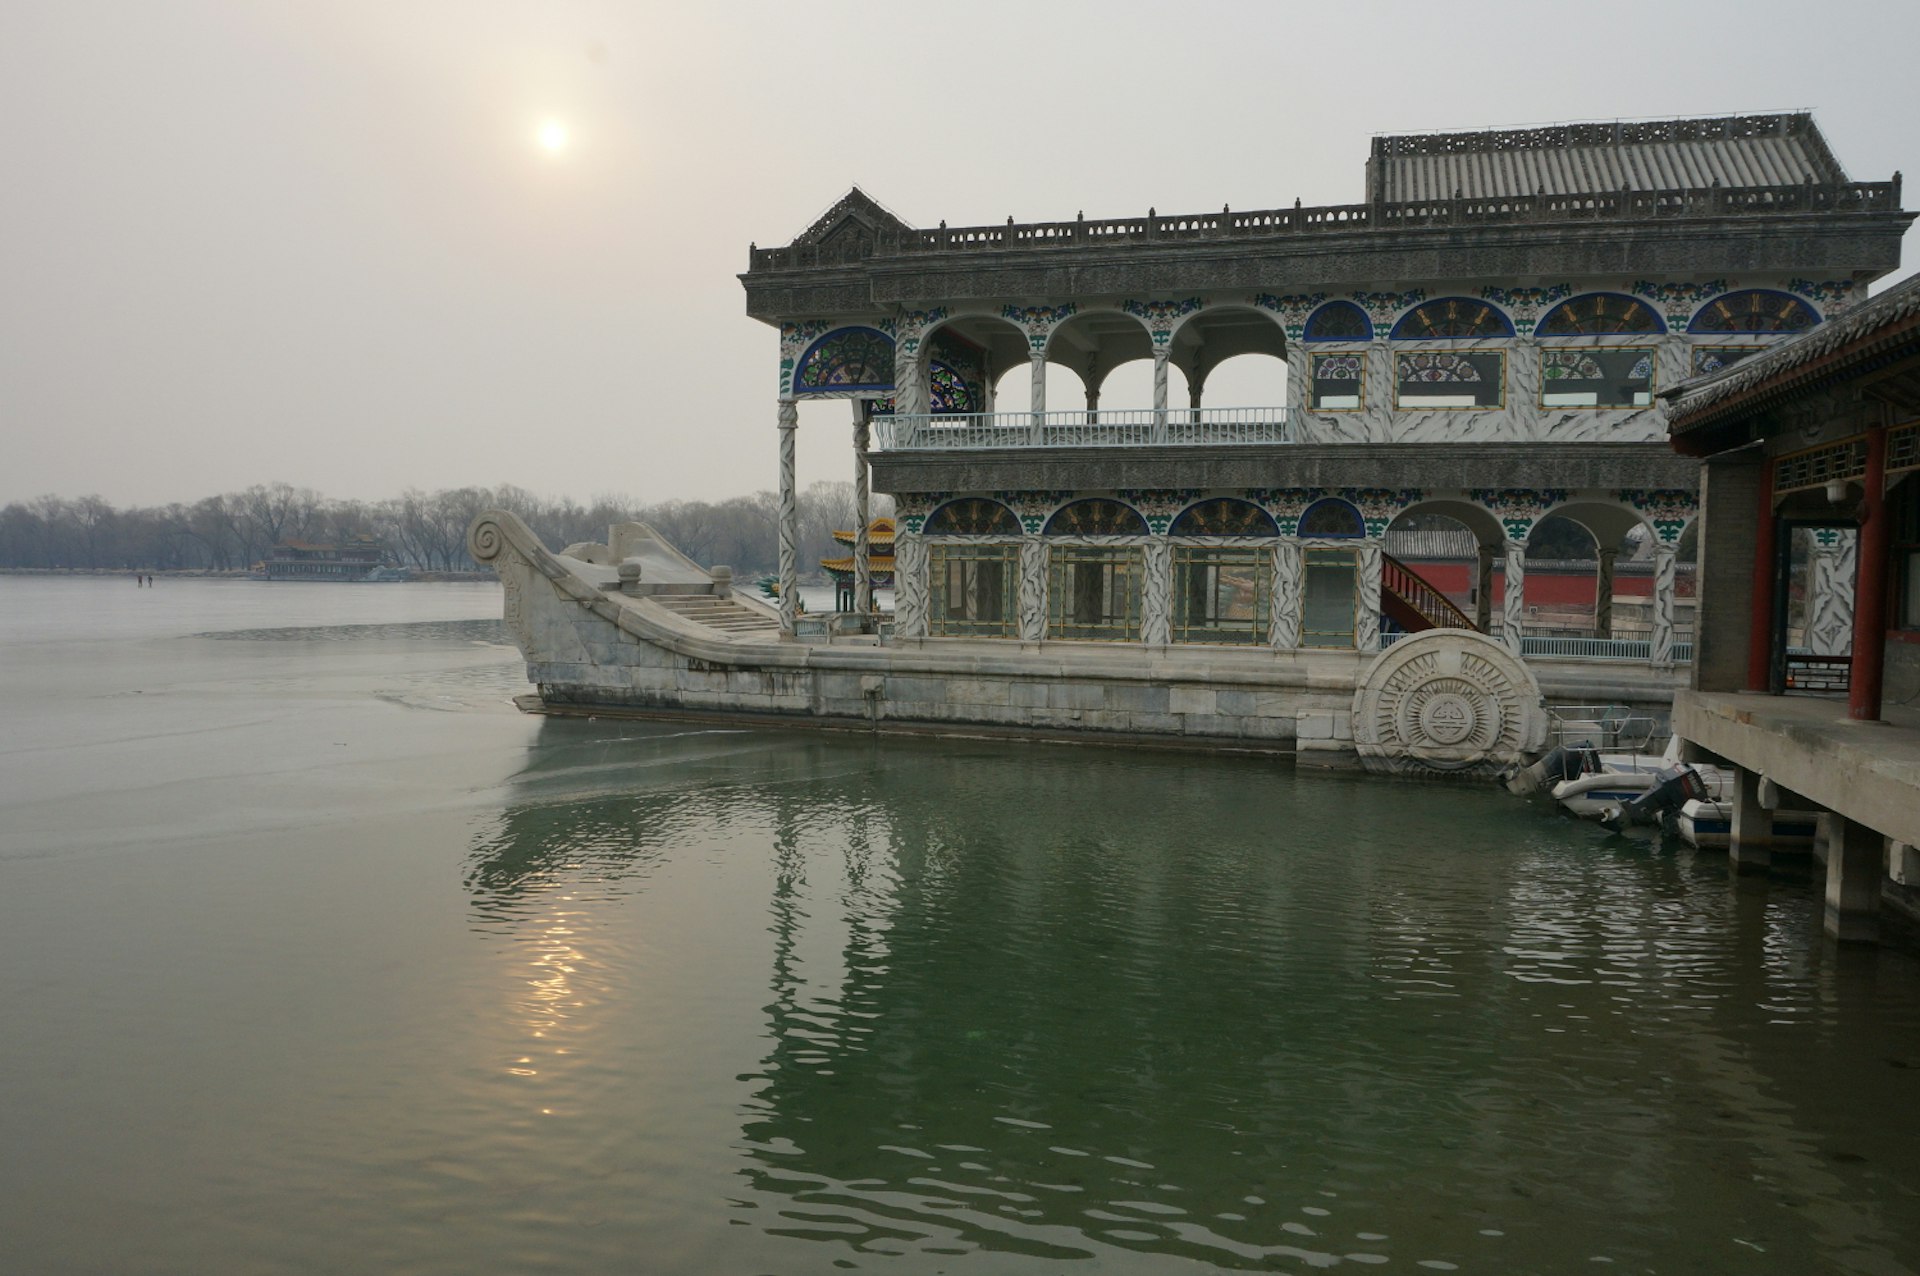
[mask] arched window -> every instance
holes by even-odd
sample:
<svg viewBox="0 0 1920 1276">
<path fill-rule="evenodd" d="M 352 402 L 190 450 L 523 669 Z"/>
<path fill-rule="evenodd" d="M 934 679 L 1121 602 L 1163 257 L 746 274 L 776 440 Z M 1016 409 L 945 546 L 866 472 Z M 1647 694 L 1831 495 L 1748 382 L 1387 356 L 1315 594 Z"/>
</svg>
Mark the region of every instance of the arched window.
<svg viewBox="0 0 1920 1276">
<path fill-rule="evenodd" d="M 1270 537 L 1279 535 L 1277 525 L 1267 512 L 1251 502 L 1230 498 L 1218 498 L 1191 505 L 1172 522 L 1170 534 L 1176 536 L 1207 537 Z"/>
<path fill-rule="evenodd" d="M 892 389 L 894 377 L 894 348 L 892 340 L 877 330 L 866 327 L 846 327 L 829 332 L 813 343 L 800 359 L 794 373 L 794 391 L 799 394 L 841 391 Z"/>
<path fill-rule="evenodd" d="M 1358 510 L 1346 501 L 1335 498 L 1326 498 L 1310 506 L 1301 517 L 1298 528 L 1298 536 L 1317 538 L 1356 538 L 1365 535 L 1364 522 Z"/>
<path fill-rule="evenodd" d="M 943 504 L 930 515 L 923 527 L 923 534 L 930 536 L 1019 536 L 1021 529 L 1018 519 L 1008 507 L 996 501 L 982 498 L 963 498 Z"/>
<path fill-rule="evenodd" d="M 931 364 L 929 379 L 930 411 L 937 414 L 961 414 L 980 411 L 972 386 L 960 372 L 944 362 L 935 361 Z"/>
<path fill-rule="evenodd" d="M 1322 306 L 1309 317 L 1304 328 L 1303 339 L 1307 341 L 1329 341 L 1358 342 L 1371 340 L 1373 331 L 1370 319 L 1358 305 L 1345 301 L 1333 301 Z"/>
<path fill-rule="evenodd" d="M 1806 302 L 1789 294 L 1771 290 L 1751 289 L 1726 294 L 1709 303 L 1696 314 L 1687 328 L 1693 334 L 1781 334 L 1804 332 L 1820 322 L 1820 318 Z"/>
<path fill-rule="evenodd" d="M 1062 508 L 1051 517 L 1045 527 L 1046 535 L 1092 536 L 1101 535 L 1147 535 L 1148 528 L 1143 516 L 1129 506 L 1113 500 L 1096 498 L 1077 501 Z"/>
<path fill-rule="evenodd" d="M 1465 297 L 1449 297 L 1432 300 L 1416 307 L 1398 319 L 1389 336 L 1394 340 L 1420 340 L 1499 337 L 1512 337 L 1515 330 L 1504 312 L 1490 303 Z"/>
<path fill-rule="evenodd" d="M 1593 335 L 1660 335 L 1666 331 L 1664 322 L 1646 301 L 1615 293 L 1593 293 L 1574 298 L 1560 304 L 1546 314 L 1536 327 L 1534 335 L 1542 337 Z"/>
</svg>

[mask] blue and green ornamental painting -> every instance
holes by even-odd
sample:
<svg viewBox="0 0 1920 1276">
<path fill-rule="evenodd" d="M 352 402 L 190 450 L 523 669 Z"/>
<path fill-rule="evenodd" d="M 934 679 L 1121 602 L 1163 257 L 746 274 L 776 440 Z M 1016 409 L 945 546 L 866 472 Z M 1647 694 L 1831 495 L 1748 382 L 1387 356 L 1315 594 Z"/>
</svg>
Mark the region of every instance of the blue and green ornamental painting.
<svg viewBox="0 0 1920 1276">
<path fill-rule="evenodd" d="M 796 393 L 891 389 L 894 377 L 894 349 L 892 340 L 878 330 L 864 327 L 847 327 L 834 330 L 819 338 L 803 355 L 795 374 L 794 389 Z"/>
</svg>

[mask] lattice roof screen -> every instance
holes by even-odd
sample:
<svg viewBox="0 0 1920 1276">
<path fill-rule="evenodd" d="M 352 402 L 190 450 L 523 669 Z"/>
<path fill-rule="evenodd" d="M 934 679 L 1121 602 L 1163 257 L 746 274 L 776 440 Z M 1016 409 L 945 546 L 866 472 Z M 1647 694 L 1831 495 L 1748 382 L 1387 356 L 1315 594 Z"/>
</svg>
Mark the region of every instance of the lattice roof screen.
<svg viewBox="0 0 1920 1276">
<path fill-rule="evenodd" d="M 1390 202 L 1606 192 L 1790 185 L 1808 182 L 1843 183 L 1849 180 L 1808 113 L 1560 125 L 1534 129 L 1377 137 L 1368 167 L 1368 196 Z"/>
</svg>

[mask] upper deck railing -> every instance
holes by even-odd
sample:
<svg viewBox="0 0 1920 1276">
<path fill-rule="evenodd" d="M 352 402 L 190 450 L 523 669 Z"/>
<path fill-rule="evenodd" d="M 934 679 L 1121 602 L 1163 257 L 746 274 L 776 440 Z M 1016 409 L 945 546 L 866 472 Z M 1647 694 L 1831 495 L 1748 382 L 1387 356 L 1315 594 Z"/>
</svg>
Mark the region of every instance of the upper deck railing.
<svg viewBox="0 0 1920 1276">
<path fill-rule="evenodd" d="M 1199 446 L 1290 443 L 1285 408 L 1243 408 L 1169 409 L 1163 414 L 1152 409 L 909 415 L 901 414 L 873 417 L 871 449 L 875 451 L 931 451 L 1066 447 Z"/>
<path fill-rule="evenodd" d="M 1901 183 L 1897 176 L 1888 182 L 1833 183 L 1485 197 L 1260 210 L 1088 220 L 881 231 L 864 250 L 855 240 L 751 250 L 750 270 L 792 269 L 841 264 L 867 257 L 882 259 L 951 253 L 1025 251 L 1216 240 L 1239 241 L 1338 231 L 1494 226 L 1534 223 L 1627 221 L 1821 212 L 1899 212 Z"/>
</svg>

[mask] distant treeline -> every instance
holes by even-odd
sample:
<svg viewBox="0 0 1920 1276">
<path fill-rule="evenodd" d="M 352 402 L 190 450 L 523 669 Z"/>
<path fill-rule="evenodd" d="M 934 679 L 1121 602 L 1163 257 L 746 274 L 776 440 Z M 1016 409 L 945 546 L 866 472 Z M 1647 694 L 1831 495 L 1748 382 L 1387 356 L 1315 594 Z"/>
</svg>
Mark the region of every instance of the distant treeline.
<svg viewBox="0 0 1920 1276">
<path fill-rule="evenodd" d="M 311 489 L 276 483 L 184 504 L 120 509 L 98 496 L 45 496 L 0 507 L 0 568 L 126 570 L 244 571 L 260 561 L 272 547 L 289 542 L 334 543 L 362 534 L 378 538 L 401 564 L 425 571 L 475 570 L 465 544 L 466 527 L 484 509 L 507 509 L 519 515 L 552 549 L 583 541 L 602 542 L 612 523 L 637 520 L 650 524 L 684 553 L 705 564 L 727 563 L 744 577 L 776 570 L 778 497 L 768 491 L 715 502 L 674 500 L 648 504 L 618 497 L 597 497 L 592 504 L 543 498 L 512 486 L 408 492 L 379 502 L 332 500 Z M 830 532 L 853 527 L 852 483 L 820 481 L 798 495 L 803 576 L 818 574 L 818 559 L 836 555 Z M 876 496 L 874 517 L 891 513 L 890 501 Z"/>
</svg>

